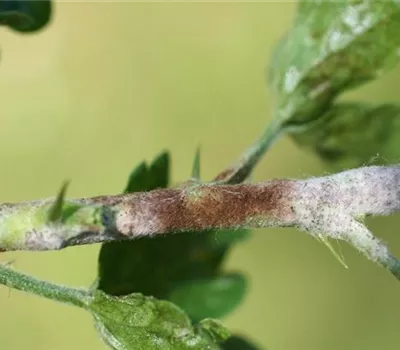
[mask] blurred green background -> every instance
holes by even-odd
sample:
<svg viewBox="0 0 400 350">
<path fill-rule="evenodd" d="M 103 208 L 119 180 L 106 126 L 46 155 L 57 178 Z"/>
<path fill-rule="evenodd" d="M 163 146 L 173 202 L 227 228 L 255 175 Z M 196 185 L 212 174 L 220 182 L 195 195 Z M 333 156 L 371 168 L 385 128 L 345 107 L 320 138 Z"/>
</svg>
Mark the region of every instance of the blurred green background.
<svg viewBox="0 0 400 350">
<path fill-rule="evenodd" d="M 271 118 L 272 102 L 265 83 L 265 71 L 275 44 L 290 25 L 296 6 L 294 2 L 238 3 L 211 3 L 57 2 L 52 23 L 45 30 L 33 35 L 23 35 L 1 29 L 0 94 L 1 98 L 0 159 L 1 201 L 20 201 L 55 195 L 63 180 L 72 179 L 69 196 L 78 197 L 121 192 L 132 167 L 144 158 L 150 160 L 165 147 L 173 154 L 173 182 L 185 180 L 189 175 L 195 148 L 200 144 L 202 148 L 202 171 L 205 179 L 209 179 L 236 158 L 260 133 Z M 246 301 L 224 321 L 231 329 L 247 335 L 268 350 L 399 350 L 400 284 L 388 272 L 372 264 L 346 245 L 340 244 L 349 269 L 345 270 L 322 245 L 304 234 L 290 229 L 255 230 L 252 239 L 240 245 L 231 253 L 227 263 L 229 269 L 241 269 L 249 274 L 251 285 Z M 0 287 L 0 349 L 102 349 L 90 316 L 80 310 Z M 2 254 L 1 261 L 13 260 L 16 268 L 41 278 L 68 285 L 89 286 L 96 275 L 98 246 L 68 248 L 59 252 Z M 326 173 L 328 168 L 312 154 L 300 149 L 288 138 L 284 138 L 275 145 L 254 173 L 253 180 L 258 181 L 278 177 L 307 177 Z M 375 82 L 343 96 L 371 101 L 398 100 L 400 73 L 398 69 Z M 370 219 L 370 227 L 400 256 L 399 217 Z"/>
</svg>

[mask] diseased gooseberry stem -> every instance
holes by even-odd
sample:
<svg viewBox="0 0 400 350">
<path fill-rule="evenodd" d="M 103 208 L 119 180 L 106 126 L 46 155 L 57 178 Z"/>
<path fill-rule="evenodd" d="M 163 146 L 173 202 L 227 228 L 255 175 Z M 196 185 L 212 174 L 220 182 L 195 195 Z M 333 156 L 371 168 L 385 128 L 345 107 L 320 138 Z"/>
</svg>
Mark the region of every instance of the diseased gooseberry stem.
<svg viewBox="0 0 400 350">
<path fill-rule="evenodd" d="M 205 230 L 270 227 L 295 227 L 317 238 L 344 240 L 353 246 L 371 260 L 390 270 L 399 279 L 400 263 L 392 256 L 384 243 L 374 237 L 362 222 L 364 215 L 388 215 L 400 211 L 400 165 L 363 167 L 327 176 L 300 180 L 275 180 L 252 184 L 229 185 L 189 183 L 181 187 L 118 195 L 63 201 L 58 204 L 59 208 L 56 221 L 49 219 L 49 212 L 54 212 L 54 199 L 20 203 L 0 205 L 0 250 L 58 250 L 69 246 L 121 240 L 130 240 L 145 236 L 173 234 L 179 232 L 201 232 Z M 60 195 L 55 201 L 60 201 Z"/>
</svg>

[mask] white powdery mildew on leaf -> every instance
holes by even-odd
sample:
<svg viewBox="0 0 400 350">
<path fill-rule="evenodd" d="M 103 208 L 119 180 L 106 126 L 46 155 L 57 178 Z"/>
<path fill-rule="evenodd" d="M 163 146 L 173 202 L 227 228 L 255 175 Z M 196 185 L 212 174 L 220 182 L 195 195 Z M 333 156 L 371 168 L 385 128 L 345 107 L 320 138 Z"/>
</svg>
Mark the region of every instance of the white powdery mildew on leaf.
<svg viewBox="0 0 400 350">
<path fill-rule="evenodd" d="M 345 240 L 353 245 L 372 260 L 384 265 L 390 260 L 391 256 L 386 246 L 380 241 L 359 221 L 366 215 L 388 215 L 400 209 L 400 166 L 382 167 L 373 166 L 355 169 L 328 176 L 298 181 L 296 185 L 296 198 L 293 208 L 297 216 L 298 227 L 314 236 L 321 234 L 331 238 Z"/>
</svg>

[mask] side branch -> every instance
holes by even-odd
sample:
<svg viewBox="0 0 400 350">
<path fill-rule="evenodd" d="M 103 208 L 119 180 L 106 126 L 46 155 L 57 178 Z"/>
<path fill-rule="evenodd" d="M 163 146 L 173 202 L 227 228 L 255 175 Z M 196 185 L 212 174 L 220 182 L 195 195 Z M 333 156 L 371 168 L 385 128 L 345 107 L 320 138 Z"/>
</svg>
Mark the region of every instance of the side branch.
<svg viewBox="0 0 400 350">
<path fill-rule="evenodd" d="M 276 180 L 255 184 L 224 185 L 220 184 L 193 184 L 170 189 L 162 189 L 146 192 L 63 201 L 59 198 L 12 204 L 0 204 L 0 249 L 5 250 L 56 250 L 69 246 L 117 240 L 134 239 L 138 237 L 187 231 L 200 231 L 208 229 L 273 227 L 295 227 L 318 238 L 333 238 L 347 241 L 372 260 L 390 269 L 396 276 L 400 277 L 399 263 L 389 252 L 386 246 L 374 237 L 361 221 L 365 215 L 387 215 L 400 210 L 400 166 L 358 168 L 329 176 L 299 180 Z M 57 202 L 57 212 L 53 209 Z"/>
<path fill-rule="evenodd" d="M 257 141 L 244 152 L 236 162 L 218 174 L 214 180 L 216 183 L 227 184 L 235 184 L 243 182 L 251 174 L 253 170 L 265 153 L 267 151 L 283 132 L 283 128 L 281 124 L 278 120 L 273 120 L 264 131 Z"/>
</svg>

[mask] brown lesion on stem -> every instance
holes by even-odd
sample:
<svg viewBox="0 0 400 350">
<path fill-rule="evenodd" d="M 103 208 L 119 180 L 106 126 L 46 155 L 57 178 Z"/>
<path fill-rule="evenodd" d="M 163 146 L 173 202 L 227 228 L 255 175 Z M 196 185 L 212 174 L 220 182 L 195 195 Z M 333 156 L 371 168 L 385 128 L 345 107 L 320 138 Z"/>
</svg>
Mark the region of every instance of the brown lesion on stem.
<svg viewBox="0 0 400 350">
<path fill-rule="evenodd" d="M 249 226 L 255 227 L 262 226 L 289 226 L 295 223 L 295 219 L 291 206 L 294 189 L 294 182 L 290 180 L 277 180 L 254 185 L 245 184 L 235 185 L 205 185 L 191 186 L 186 188 L 162 189 L 141 193 L 126 195 L 117 198 L 103 197 L 95 198 L 94 202 L 115 206 L 115 225 L 119 232 L 127 236 L 136 236 L 158 234 L 183 231 L 201 231 L 206 229 L 235 228 Z M 263 218 L 263 224 L 255 224 L 252 218 Z"/>
</svg>

